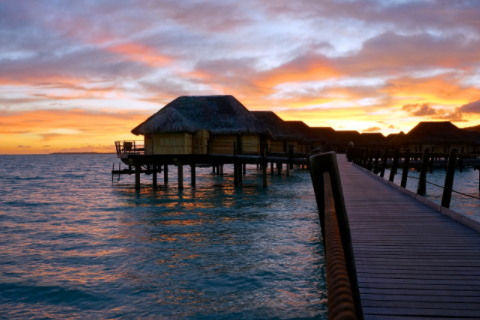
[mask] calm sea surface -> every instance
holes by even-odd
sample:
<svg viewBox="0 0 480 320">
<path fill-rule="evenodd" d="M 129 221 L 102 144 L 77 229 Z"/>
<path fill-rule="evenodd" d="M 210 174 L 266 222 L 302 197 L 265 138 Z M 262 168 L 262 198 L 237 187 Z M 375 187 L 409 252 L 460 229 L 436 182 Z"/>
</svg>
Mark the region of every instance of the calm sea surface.
<svg viewBox="0 0 480 320">
<path fill-rule="evenodd" d="M 326 292 L 323 251 L 315 201 L 308 172 L 296 169 L 291 177 L 269 176 L 269 188 L 262 189 L 260 172 L 250 166 L 242 187 L 233 188 L 232 176 L 212 176 L 209 168 L 197 168 L 197 190 L 189 189 L 189 168 L 185 170 L 185 190 L 177 190 L 175 167 L 170 167 L 170 185 L 163 187 L 163 174 L 159 176 L 160 188 L 155 192 L 151 187 L 151 176 L 142 176 L 142 191 L 133 190 L 133 176 L 124 176 L 113 184 L 109 173 L 113 162 L 118 163 L 115 155 L 30 155 L 26 156 L 0 156 L 0 318 L 29 319 L 95 318 L 219 319 L 326 319 Z M 225 171 L 230 174 L 233 168 L 227 167 Z"/>
</svg>

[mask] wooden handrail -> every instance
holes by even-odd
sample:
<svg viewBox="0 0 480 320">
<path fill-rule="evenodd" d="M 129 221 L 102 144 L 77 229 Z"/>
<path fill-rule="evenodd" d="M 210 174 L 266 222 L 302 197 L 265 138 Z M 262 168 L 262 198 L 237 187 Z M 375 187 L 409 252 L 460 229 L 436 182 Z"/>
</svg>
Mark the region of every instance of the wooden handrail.
<svg viewBox="0 0 480 320">
<path fill-rule="evenodd" d="M 317 204 L 325 251 L 328 298 L 328 319 L 354 319 L 363 320 L 363 316 L 352 244 L 351 239 L 349 223 L 344 200 L 342 187 L 335 152 L 328 152 L 310 156 L 308 162 Z"/>
</svg>

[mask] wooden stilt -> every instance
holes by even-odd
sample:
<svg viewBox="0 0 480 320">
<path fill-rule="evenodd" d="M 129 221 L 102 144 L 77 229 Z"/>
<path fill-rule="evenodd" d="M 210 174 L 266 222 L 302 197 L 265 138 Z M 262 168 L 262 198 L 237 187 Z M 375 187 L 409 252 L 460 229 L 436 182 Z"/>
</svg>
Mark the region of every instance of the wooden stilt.
<svg viewBox="0 0 480 320">
<path fill-rule="evenodd" d="M 275 163 L 271 162 L 271 172 L 270 172 L 273 177 L 274 174 L 274 164 Z"/>
<path fill-rule="evenodd" d="M 196 170 L 195 163 L 192 163 L 191 166 L 191 188 L 196 188 Z"/>
<path fill-rule="evenodd" d="M 141 166 L 137 164 L 136 166 L 135 164 L 135 189 L 138 190 L 140 189 L 140 174 Z"/>
<path fill-rule="evenodd" d="M 290 166 L 287 162 L 286 167 L 286 176 L 289 176 L 290 174 Z"/>
<path fill-rule="evenodd" d="M 178 189 L 183 189 L 183 164 L 178 164 L 178 171 L 177 169 L 178 175 Z"/>
<path fill-rule="evenodd" d="M 242 165 L 240 162 L 238 165 L 238 171 L 237 169 L 238 175 L 238 181 L 241 183 L 243 181 L 242 170 L 243 172 Z"/>
<path fill-rule="evenodd" d="M 278 175 L 281 175 L 282 171 L 282 163 L 277 163 L 277 171 Z"/>
<path fill-rule="evenodd" d="M 164 166 L 164 183 L 165 185 L 168 184 L 168 166 L 166 163 Z"/>
<path fill-rule="evenodd" d="M 219 167 L 220 171 L 220 175 L 223 176 L 224 175 L 223 168 L 224 170 L 224 166 L 222 163 Z"/>
<path fill-rule="evenodd" d="M 238 166 L 235 162 L 233 166 L 234 168 L 234 186 L 238 186 Z"/>
<path fill-rule="evenodd" d="M 153 165 L 153 177 L 152 182 L 154 190 L 157 186 L 157 165 Z"/>
<path fill-rule="evenodd" d="M 247 175 L 246 174 L 246 165 L 247 164 L 243 163 L 243 176 Z"/>
<path fill-rule="evenodd" d="M 267 188 L 267 163 L 265 161 L 265 156 L 266 152 L 265 147 L 263 151 L 262 168 L 263 184 L 263 188 Z"/>
</svg>

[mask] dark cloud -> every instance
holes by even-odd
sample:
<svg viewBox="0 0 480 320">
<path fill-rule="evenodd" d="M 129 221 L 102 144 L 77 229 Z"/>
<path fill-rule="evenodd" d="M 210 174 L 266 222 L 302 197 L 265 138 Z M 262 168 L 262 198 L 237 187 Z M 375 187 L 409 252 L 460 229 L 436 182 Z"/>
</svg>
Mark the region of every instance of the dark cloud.
<svg viewBox="0 0 480 320">
<path fill-rule="evenodd" d="M 463 105 L 459 108 L 459 112 L 465 113 L 469 113 L 480 114 L 480 100 L 479 100 L 477 101 L 476 101 Z"/>
<path fill-rule="evenodd" d="M 429 104 L 425 103 L 423 104 L 409 104 L 402 106 L 402 110 L 409 112 L 410 117 L 411 116 L 427 116 L 436 115 L 437 111 L 430 106 Z"/>
<path fill-rule="evenodd" d="M 31 148 L 31 146 L 18 145 L 17 148 Z"/>
<path fill-rule="evenodd" d="M 442 120 L 446 120 L 454 122 L 466 122 L 469 120 L 464 119 L 463 112 L 460 108 L 455 108 L 454 112 L 443 109 L 437 108 L 439 109 L 432 108 L 427 102 L 422 104 L 408 104 L 403 106 L 401 109 L 409 113 L 410 116 L 421 117 L 427 116 L 431 119 Z"/>
</svg>

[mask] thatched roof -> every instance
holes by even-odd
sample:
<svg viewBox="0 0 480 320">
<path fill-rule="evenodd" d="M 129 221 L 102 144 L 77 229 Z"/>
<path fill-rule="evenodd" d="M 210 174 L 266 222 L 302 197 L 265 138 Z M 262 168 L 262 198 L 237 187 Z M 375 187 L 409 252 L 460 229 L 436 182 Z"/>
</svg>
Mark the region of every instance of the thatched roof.
<svg viewBox="0 0 480 320">
<path fill-rule="evenodd" d="M 290 129 L 289 130 L 298 134 L 301 135 L 302 139 L 301 140 L 306 143 L 310 143 L 320 141 L 325 141 L 325 137 L 319 132 L 316 132 L 306 124 L 302 121 L 285 121 L 286 126 Z"/>
<path fill-rule="evenodd" d="M 323 137 L 322 141 L 327 143 L 336 141 L 336 131 L 331 127 L 312 127 L 311 126 L 310 131 L 313 136 Z"/>
<path fill-rule="evenodd" d="M 301 135 L 289 129 L 284 120 L 279 117 L 278 115 L 271 111 L 250 111 L 260 122 L 264 126 L 268 129 L 271 137 L 276 140 L 287 140 L 294 141 L 303 139 Z"/>
<path fill-rule="evenodd" d="M 468 135 L 469 135 L 472 140 L 474 145 L 480 145 L 480 132 L 479 132 L 475 130 L 465 130 L 467 134 Z"/>
<path fill-rule="evenodd" d="M 386 146 L 387 142 L 386 138 L 384 137 L 382 133 L 376 132 L 374 133 L 362 133 L 360 136 L 360 143 L 364 145 L 380 147 Z"/>
<path fill-rule="evenodd" d="M 136 135 L 142 134 L 183 132 L 194 133 L 198 130 L 209 130 L 211 134 L 268 134 L 268 129 L 258 121 L 256 117 L 243 106 L 237 99 L 230 95 L 224 95 L 220 96 L 182 96 L 175 99 L 130 132 Z"/>
<path fill-rule="evenodd" d="M 451 144 L 474 143 L 474 137 L 466 131 L 457 127 L 447 120 L 443 122 L 421 122 L 417 125 L 405 135 L 399 135 L 390 141 L 389 145 L 396 146 L 405 146 L 409 144 Z"/>
<path fill-rule="evenodd" d="M 360 142 L 361 141 L 361 137 L 359 132 L 354 130 L 338 130 L 340 131 L 336 131 L 337 143 L 343 145 L 347 145 L 351 142 L 355 143 L 356 144 Z"/>
<path fill-rule="evenodd" d="M 398 133 L 393 133 L 386 136 L 387 143 L 388 143 L 393 139 L 400 135 L 404 135 L 405 133 L 402 131 Z"/>
</svg>

